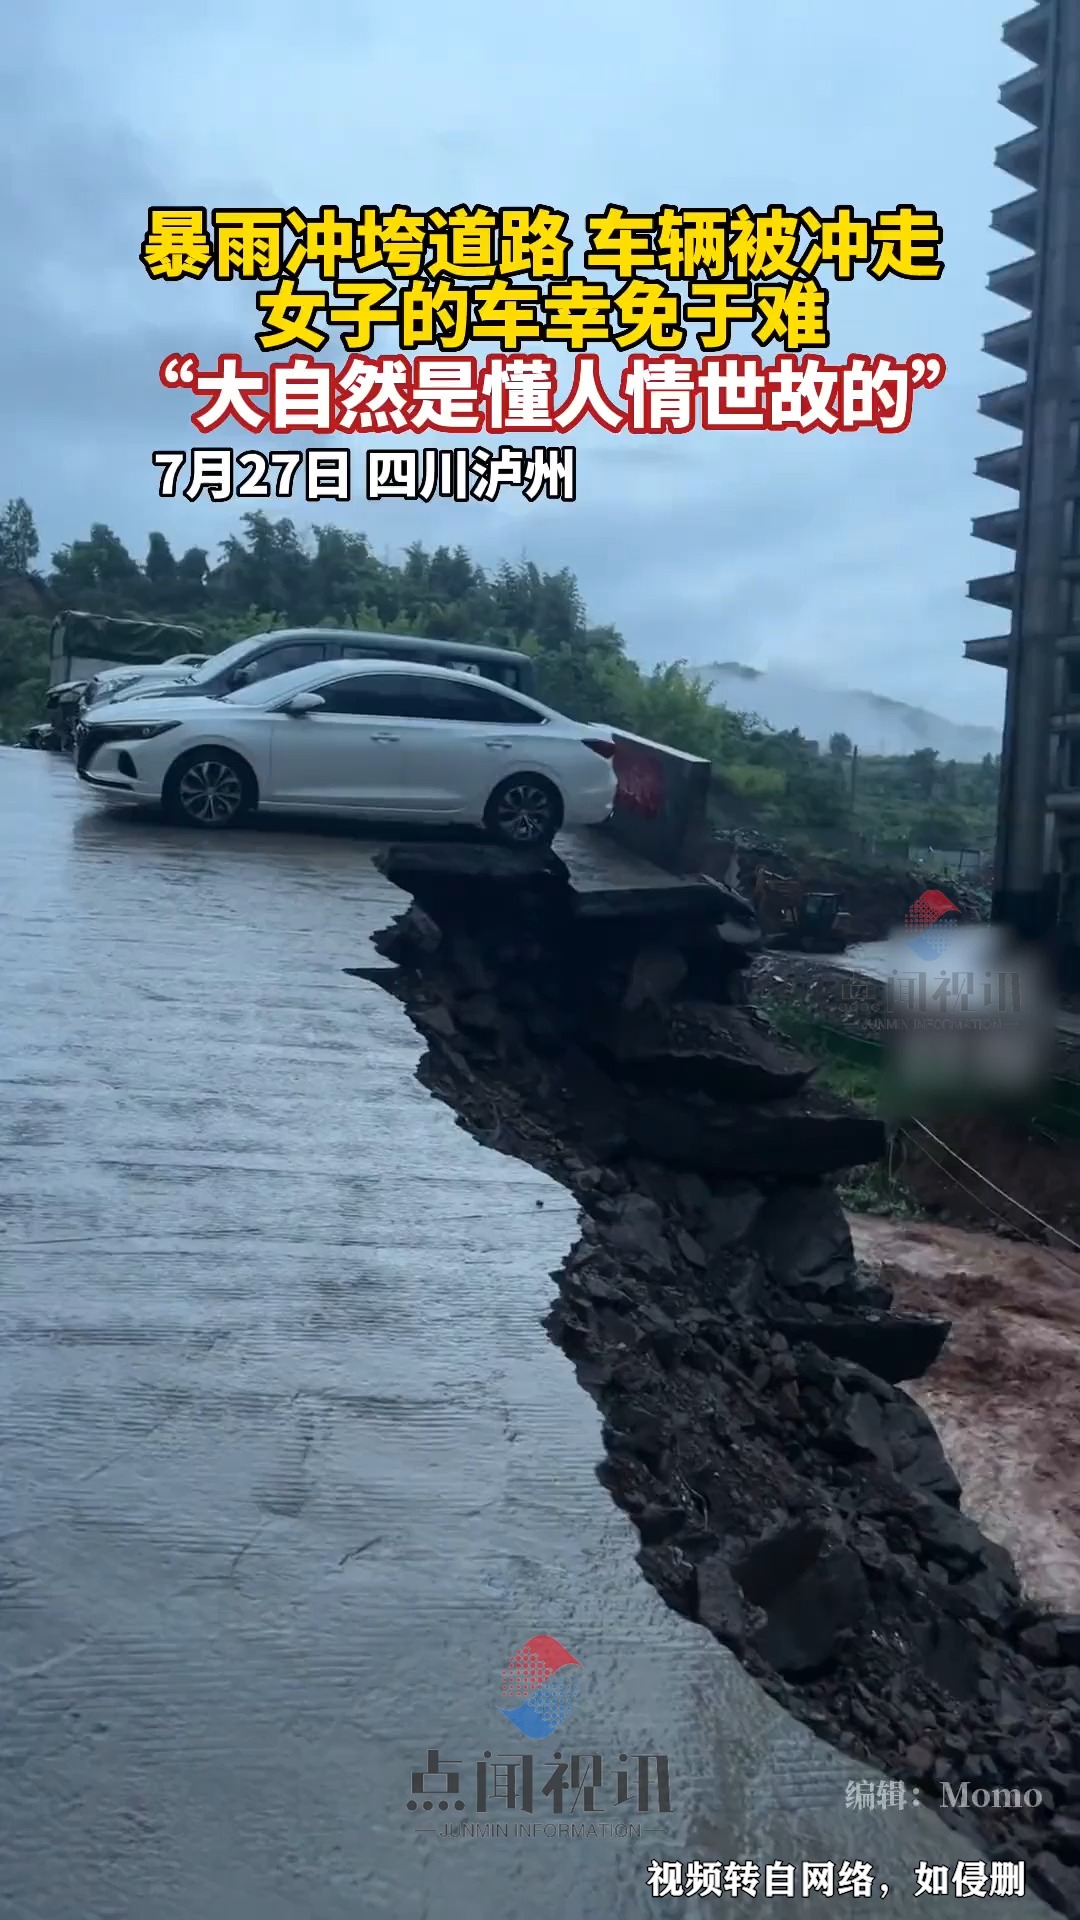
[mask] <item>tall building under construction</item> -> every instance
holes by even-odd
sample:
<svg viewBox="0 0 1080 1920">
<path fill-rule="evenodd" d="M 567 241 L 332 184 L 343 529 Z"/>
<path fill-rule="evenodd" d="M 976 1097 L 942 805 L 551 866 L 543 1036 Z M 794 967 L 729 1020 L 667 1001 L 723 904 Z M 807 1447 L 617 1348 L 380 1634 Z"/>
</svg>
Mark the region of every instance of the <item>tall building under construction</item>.
<svg viewBox="0 0 1080 1920">
<path fill-rule="evenodd" d="M 1035 936 L 1057 926 L 1062 944 L 1080 956 L 1080 0 L 1041 0 L 1006 23 L 1002 39 L 1029 64 L 1000 87 L 1000 101 L 1024 126 L 996 151 L 996 165 L 1023 189 L 992 214 L 992 228 L 1025 250 L 989 274 L 989 287 L 1020 312 L 985 335 L 984 349 L 1020 375 L 980 398 L 980 412 L 1008 429 L 1008 443 L 976 460 L 976 471 L 1013 497 L 973 520 L 974 535 L 1010 551 L 1009 569 L 970 581 L 969 596 L 1010 616 L 1008 633 L 967 642 L 967 657 L 1008 672 L 995 884 L 995 916 Z"/>
</svg>

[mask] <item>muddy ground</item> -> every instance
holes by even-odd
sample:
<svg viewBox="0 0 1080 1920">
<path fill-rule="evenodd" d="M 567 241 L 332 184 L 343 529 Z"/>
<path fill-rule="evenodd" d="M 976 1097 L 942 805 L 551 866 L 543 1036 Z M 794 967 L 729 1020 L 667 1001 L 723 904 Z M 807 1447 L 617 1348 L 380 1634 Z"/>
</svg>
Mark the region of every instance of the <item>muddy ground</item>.
<svg viewBox="0 0 1080 1920">
<path fill-rule="evenodd" d="M 1029 1596 L 1051 1607 L 1080 1612 L 1080 1459 L 1075 1442 L 1080 1429 L 1080 1256 L 933 1223 L 852 1216 L 850 1222 L 856 1255 L 891 1286 L 896 1304 L 911 1312 L 947 1314 L 952 1331 L 934 1368 L 910 1390 L 929 1413 L 963 1487 L 963 1508 L 1012 1554 Z"/>
</svg>

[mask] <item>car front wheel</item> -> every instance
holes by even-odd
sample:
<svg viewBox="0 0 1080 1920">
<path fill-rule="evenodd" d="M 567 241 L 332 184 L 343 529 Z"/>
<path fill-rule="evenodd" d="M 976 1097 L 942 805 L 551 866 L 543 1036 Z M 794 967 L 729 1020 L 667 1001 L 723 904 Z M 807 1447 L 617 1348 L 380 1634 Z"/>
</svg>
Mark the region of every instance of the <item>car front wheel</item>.
<svg viewBox="0 0 1080 1920">
<path fill-rule="evenodd" d="M 560 795 L 551 783 L 539 776 L 521 775 L 506 780 L 495 789 L 488 802 L 483 819 L 489 835 L 502 845 L 518 848 L 550 846 L 562 823 L 563 809 Z"/>
<path fill-rule="evenodd" d="M 181 756 L 170 769 L 163 786 L 162 803 L 166 817 L 175 823 L 206 829 L 222 829 L 235 823 L 253 808 L 256 796 L 254 777 L 244 761 L 226 749 L 202 748 Z"/>
</svg>

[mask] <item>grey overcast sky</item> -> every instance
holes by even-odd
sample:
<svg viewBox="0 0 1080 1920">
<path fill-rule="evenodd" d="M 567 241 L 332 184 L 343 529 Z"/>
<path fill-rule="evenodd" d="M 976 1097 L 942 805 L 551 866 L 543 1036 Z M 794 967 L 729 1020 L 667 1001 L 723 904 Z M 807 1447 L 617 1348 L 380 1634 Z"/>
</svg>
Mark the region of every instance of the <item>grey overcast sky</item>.
<svg viewBox="0 0 1080 1920">
<path fill-rule="evenodd" d="M 946 270 L 938 284 L 857 281 L 832 293 L 833 351 L 940 352 L 949 364 L 945 386 L 919 399 L 907 434 L 690 436 L 660 443 L 581 432 L 576 504 L 380 503 L 285 507 L 302 524 L 318 512 L 367 532 L 379 550 L 459 540 L 484 564 L 523 557 L 576 571 L 593 619 L 617 623 L 637 658 L 798 665 L 835 684 L 868 687 L 974 722 L 999 719 L 1003 675 L 963 661 L 962 641 L 1003 624 L 964 598 L 968 575 L 1000 570 L 1004 559 L 970 537 L 970 516 L 1009 502 L 971 472 L 975 455 L 1011 438 L 976 414 L 977 394 L 1011 377 L 981 354 L 981 334 L 1011 313 L 984 288 L 988 269 L 1019 251 L 988 230 L 991 206 L 1024 190 L 993 171 L 993 148 L 1021 126 L 997 105 L 998 84 L 1024 65 L 999 40 L 1008 0 L 909 0 L 895 9 L 855 0 L 695 0 L 669 14 L 606 0 L 555 0 L 515 18 L 492 0 L 462 0 L 446 13 L 425 0 L 400 8 L 334 0 L 300 10 L 285 0 L 188 0 L 181 9 L 156 0 L 42 0 L 5 28 L 1 145 L 7 210 L 0 498 L 22 493 L 33 503 L 46 553 L 104 519 L 142 556 L 150 529 L 211 548 L 236 525 L 238 506 L 159 500 L 150 450 L 191 444 L 190 403 L 159 388 L 156 369 L 168 350 L 237 351 L 256 362 L 254 287 L 150 284 L 137 260 L 148 204 L 357 205 L 553 204 L 568 210 L 579 242 L 584 214 L 614 201 L 645 212 L 664 204 L 879 208 L 907 200 L 940 213 Z"/>
</svg>

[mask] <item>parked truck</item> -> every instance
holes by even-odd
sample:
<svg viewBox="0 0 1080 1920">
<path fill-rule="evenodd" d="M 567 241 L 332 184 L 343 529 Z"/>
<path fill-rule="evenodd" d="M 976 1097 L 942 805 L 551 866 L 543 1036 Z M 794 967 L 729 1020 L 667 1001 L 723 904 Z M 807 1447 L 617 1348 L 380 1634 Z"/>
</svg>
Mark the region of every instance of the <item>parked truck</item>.
<svg viewBox="0 0 1080 1920">
<path fill-rule="evenodd" d="M 204 634 L 195 627 L 68 610 L 55 617 L 50 633 L 50 685 L 46 695 L 44 722 L 30 729 L 23 744 L 70 752 L 83 693 L 90 681 L 105 669 L 152 667 L 164 663 L 197 664 L 206 658 Z"/>
</svg>

